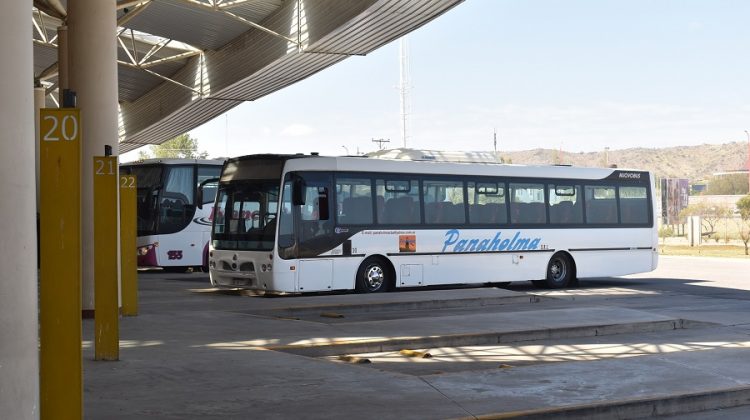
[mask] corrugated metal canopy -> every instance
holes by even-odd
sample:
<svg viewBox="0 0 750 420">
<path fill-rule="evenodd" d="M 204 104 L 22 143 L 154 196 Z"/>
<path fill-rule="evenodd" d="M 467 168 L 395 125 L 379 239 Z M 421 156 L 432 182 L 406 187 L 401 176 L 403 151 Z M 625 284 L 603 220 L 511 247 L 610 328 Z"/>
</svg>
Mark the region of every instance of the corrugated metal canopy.
<svg viewBox="0 0 750 420">
<path fill-rule="evenodd" d="M 158 144 L 198 126 L 244 101 L 254 100 L 305 78 L 351 55 L 364 55 L 430 21 L 464 0 L 119 0 L 117 16 L 120 120 L 120 153 L 148 144 Z M 35 52 L 34 75 L 48 87 L 48 106 L 55 106 L 56 72 L 56 30 L 65 20 L 66 0 L 35 0 L 33 17 Z"/>
</svg>

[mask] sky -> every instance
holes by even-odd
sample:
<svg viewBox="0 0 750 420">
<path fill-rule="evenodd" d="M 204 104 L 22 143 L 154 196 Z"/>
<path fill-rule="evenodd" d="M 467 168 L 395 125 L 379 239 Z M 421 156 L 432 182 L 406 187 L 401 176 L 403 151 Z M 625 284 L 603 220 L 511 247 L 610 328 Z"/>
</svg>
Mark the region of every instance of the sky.
<svg viewBox="0 0 750 420">
<path fill-rule="evenodd" d="M 743 0 L 468 0 L 408 35 L 410 79 L 407 147 L 420 149 L 479 151 L 493 150 L 493 132 L 497 130 L 498 152 L 557 147 L 571 152 L 636 147 L 662 147 L 747 141 L 750 128 L 750 2 Z M 394 41 L 363 57 L 354 56 L 297 83 L 258 100 L 245 103 L 188 133 L 199 141 L 199 149 L 213 157 L 265 153 L 319 153 L 329 155 L 364 153 L 379 149 L 372 139 L 390 139 L 385 148 L 404 147 L 400 131 L 399 42 Z"/>
</svg>

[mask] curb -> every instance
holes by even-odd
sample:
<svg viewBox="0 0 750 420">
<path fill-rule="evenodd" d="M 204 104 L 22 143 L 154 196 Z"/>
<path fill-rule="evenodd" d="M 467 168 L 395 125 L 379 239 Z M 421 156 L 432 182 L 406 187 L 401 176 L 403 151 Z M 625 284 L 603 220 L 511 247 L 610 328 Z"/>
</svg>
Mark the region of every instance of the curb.
<svg viewBox="0 0 750 420">
<path fill-rule="evenodd" d="M 331 312 L 342 313 L 349 312 L 364 313 L 419 310 L 471 308 L 512 304 L 534 304 L 546 300 L 554 300 L 552 298 L 529 294 L 525 295 L 494 297 L 478 297 L 443 300 L 433 300 L 394 302 L 377 302 L 369 303 L 322 305 L 313 305 L 261 310 L 241 311 L 249 314 L 276 317 L 285 316 L 316 315 L 320 312 Z"/>
<path fill-rule="evenodd" d="M 692 321 L 681 319 L 650 321 L 622 324 L 608 324 L 535 330 L 527 330 L 508 332 L 496 332 L 420 337 L 404 337 L 385 339 L 354 341 L 345 341 L 322 344 L 306 344 L 266 346 L 267 350 L 280 351 L 310 357 L 334 356 L 344 354 L 376 353 L 381 352 L 398 351 L 404 348 L 416 349 L 442 347 L 456 347 L 474 345 L 484 345 L 555 339 L 623 334 L 637 332 L 646 332 L 663 331 L 692 328 L 705 326 L 706 323 Z"/>
<path fill-rule="evenodd" d="M 487 414 L 461 418 L 456 420 L 496 420 L 517 419 L 534 420 L 557 419 L 588 419 L 592 420 L 605 419 L 636 419 L 660 416 L 686 414 L 710 410 L 736 407 L 750 404 L 750 387 L 746 386 L 725 388 L 681 394 L 629 399 L 587 404 L 539 409 Z"/>
</svg>

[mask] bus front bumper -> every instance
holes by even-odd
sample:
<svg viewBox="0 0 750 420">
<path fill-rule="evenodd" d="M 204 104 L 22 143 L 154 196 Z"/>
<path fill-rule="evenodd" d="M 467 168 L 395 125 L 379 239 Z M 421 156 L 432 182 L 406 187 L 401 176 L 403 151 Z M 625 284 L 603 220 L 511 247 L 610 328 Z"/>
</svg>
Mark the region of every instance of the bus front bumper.
<svg viewBox="0 0 750 420">
<path fill-rule="evenodd" d="M 260 288 L 257 276 L 255 273 L 242 272 L 230 270 L 210 269 L 210 278 L 213 286 L 223 288 L 239 288 L 256 290 Z"/>
</svg>

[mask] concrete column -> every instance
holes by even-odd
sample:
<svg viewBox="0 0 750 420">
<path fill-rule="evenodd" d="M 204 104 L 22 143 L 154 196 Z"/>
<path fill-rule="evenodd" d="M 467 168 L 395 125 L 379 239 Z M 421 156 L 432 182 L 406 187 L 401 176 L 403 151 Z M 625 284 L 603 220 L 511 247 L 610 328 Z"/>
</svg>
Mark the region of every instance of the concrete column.
<svg viewBox="0 0 750 420">
<path fill-rule="evenodd" d="M 32 0 L 16 0 L 3 3 L 0 23 L 0 66 L 0 168 L 0 229 L 2 236 L 0 243 L 0 350 L 0 417 L 11 419 L 37 419 L 39 415 L 39 389 L 36 242 L 36 220 L 34 158 L 34 127 L 32 26 L 28 23 L 32 13 Z"/>
<path fill-rule="evenodd" d="M 35 168 L 36 180 L 35 184 L 36 188 L 36 205 L 39 206 L 39 184 L 40 186 L 39 177 L 40 170 L 39 167 L 39 152 L 40 148 L 39 137 L 39 127 L 40 129 L 39 121 L 40 109 L 45 108 L 46 106 L 46 90 L 42 85 L 34 87 L 34 122 L 35 134 L 34 138 L 35 152 Z"/>
<path fill-rule="evenodd" d="M 94 307 L 94 275 L 93 210 L 93 168 L 92 157 L 104 155 L 104 145 L 111 145 L 115 155 L 118 151 L 118 92 L 117 77 L 116 0 L 68 0 L 69 81 L 71 90 L 77 93 L 77 105 L 81 109 L 82 131 L 81 194 L 82 198 L 82 307 L 85 315 L 92 315 Z"/>
</svg>

